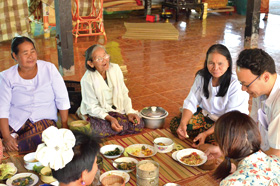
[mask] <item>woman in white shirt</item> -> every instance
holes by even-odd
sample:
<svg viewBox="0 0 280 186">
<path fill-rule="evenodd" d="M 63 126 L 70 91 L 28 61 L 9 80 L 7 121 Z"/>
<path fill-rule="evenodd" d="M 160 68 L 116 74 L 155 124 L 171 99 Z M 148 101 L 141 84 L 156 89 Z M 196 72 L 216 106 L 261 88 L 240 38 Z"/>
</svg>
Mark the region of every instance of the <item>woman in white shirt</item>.
<svg viewBox="0 0 280 186">
<path fill-rule="evenodd" d="M 236 76 L 232 74 L 232 59 L 229 50 L 224 45 L 218 44 L 214 44 L 207 51 L 204 67 L 196 73 L 196 78 L 187 98 L 184 100 L 182 118 L 173 118 L 170 124 L 171 131 L 181 139 L 185 139 L 189 136 L 193 138 L 193 147 L 197 147 L 206 142 L 214 142 L 213 134 L 214 132 L 214 122 L 224 113 L 234 110 L 238 110 L 244 113 L 249 114 L 248 105 L 249 95 L 241 90 L 241 86 Z"/>
<path fill-rule="evenodd" d="M 68 112 L 70 105 L 66 87 L 62 77 L 55 66 L 51 63 L 40 60 L 37 59 L 37 54 L 35 46 L 32 40 L 27 37 L 16 37 L 12 40 L 11 49 L 11 54 L 13 59 L 18 63 L 10 68 L 0 73 L 0 125 L 1 135 L 6 150 L 13 151 L 19 151 L 19 153 L 25 153 L 36 150 L 38 144 L 42 143 L 41 136 L 43 131 L 50 126 L 56 126 L 57 116 L 57 110 L 59 110 L 63 127 L 67 128 Z"/>
<path fill-rule="evenodd" d="M 133 134 L 142 131 L 145 123 L 138 117 L 137 112 L 132 107 L 131 99 L 128 95 L 128 90 L 124 82 L 122 71 L 118 65 L 110 62 L 110 57 L 103 46 L 99 45 L 93 45 L 86 50 L 85 55 L 85 61 L 87 70 L 81 80 L 81 84 L 82 100 L 80 108 L 78 110 L 82 115 L 86 115 L 91 124 L 91 126 L 95 133 L 102 137 L 117 135 Z"/>
</svg>

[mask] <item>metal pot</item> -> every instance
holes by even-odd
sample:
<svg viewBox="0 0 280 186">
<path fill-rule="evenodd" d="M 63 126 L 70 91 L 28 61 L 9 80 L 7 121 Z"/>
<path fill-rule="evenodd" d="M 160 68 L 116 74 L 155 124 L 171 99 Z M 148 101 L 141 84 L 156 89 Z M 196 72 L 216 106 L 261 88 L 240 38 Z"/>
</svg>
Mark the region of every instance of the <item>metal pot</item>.
<svg viewBox="0 0 280 186">
<path fill-rule="evenodd" d="M 139 162 L 138 162 L 136 166 L 136 170 L 137 186 L 158 186 L 159 182 L 159 164 L 156 162 L 152 160 L 143 160 Z M 140 169 L 141 165 L 144 165 L 144 167 L 146 163 L 146 165 L 151 164 L 153 164 L 156 168 L 153 170 L 144 170 Z"/>
<path fill-rule="evenodd" d="M 146 107 L 141 110 L 140 115 L 142 118 L 145 124 L 145 127 L 148 128 L 153 129 L 162 128 L 164 124 L 165 120 L 165 119 L 168 115 L 168 112 L 164 109 L 162 107 L 152 106 L 150 107 Z"/>
</svg>

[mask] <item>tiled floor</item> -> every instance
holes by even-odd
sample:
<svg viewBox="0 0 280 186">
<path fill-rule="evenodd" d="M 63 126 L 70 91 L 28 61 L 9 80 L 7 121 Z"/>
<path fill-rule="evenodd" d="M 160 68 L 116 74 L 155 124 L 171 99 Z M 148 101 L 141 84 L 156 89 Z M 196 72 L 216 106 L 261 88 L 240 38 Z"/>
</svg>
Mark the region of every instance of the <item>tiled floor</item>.
<svg viewBox="0 0 280 186">
<path fill-rule="evenodd" d="M 105 16 L 105 28 L 108 38 L 107 48 L 112 57 L 112 62 L 127 66 L 127 73 L 125 73 L 126 83 L 131 95 L 134 108 L 140 110 L 146 106 L 158 105 L 164 108 L 170 113 L 165 122 L 167 127 L 172 117 L 179 114 L 179 109 L 188 93 L 193 82 L 195 74 L 203 65 L 207 49 L 214 43 L 221 43 L 226 45 L 229 49 L 235 62 L 239 53 L 243 48 L 245 25 L 245 17 L 237 14 L 230 15 L 225 13 L 212 13 L 204 20 L 199 20 L 196 13 L 192 13 L 191 17 L 187 20 L 182 13 L 179 22 L 175 23 L 174 20 L 170 20 L 179 31 L 179 41 L 155 40 L 142 40 L 122 39 L 122 36 L 125 32 L 124 22 L 146 22 L 142 11 L 138 12 L 133 12 L 120 18 L 122 16 Z M 280 39 L 279 35 L 280 25 L 280 16 L 270 14 L 267 22 L 260 20 L 259 41 L 259 47 L 262 48 L 272 56 L 277 64 L 277 70 L 279 74 L 280 56 Z M 85 71 L 83 53 L 89 46 L 95 43 L 95 38 L 79 38 L 78 43 L 74 45 L 75 71 L 76 75 L 63 77 L 66 80 L 80 80 Z M 38 48 L 38 55 L 40 59 L 52 62 L 57 65 L 57 58 L 56 43 L 54 37 L 47 40 L 41 38 L 35 38 Z M 15 64 L 10 55 L 10 41 L 0 43 L 0 71 L 4 70 Z"/>
</svg>

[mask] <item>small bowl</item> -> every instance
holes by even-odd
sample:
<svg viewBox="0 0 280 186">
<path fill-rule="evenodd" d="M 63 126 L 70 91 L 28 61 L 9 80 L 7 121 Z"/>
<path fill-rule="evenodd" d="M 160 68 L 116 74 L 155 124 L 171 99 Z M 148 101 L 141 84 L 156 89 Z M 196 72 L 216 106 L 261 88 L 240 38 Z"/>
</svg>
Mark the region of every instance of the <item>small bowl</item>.
<svg viewBox="0 0 280 186">
<path fill-rule="evenodd" d="M 33 168 L 36 164 L 36 166 L 40 166 L 42 165 L 39 161 L 35 159 L 35 152 L 30 153 L 27 154 L 23 157 L 24 161 L 24 167 L 28 170 L 33 170 Z"/>
<path fill-rule="evenodd" d="M 100 153 L 105 157 L 109 159 L 112 159 L 117 158 L 124 152 L 124 148 L 122 146 L 118 145 L 113 145 L 113 144 L 111 145 L 106 145 L 100 148 Z M 110 155 L 105 155 L 106 152 L 116 150 L 114 149 L 119 148 L 120 150 L 120 154 L 116 155 L 108 156 Z"/>
<path fill-rule="evenodd" d="M 154 147 L 156 148 L 159 153 L 167 153 L 172 151 L 173 149 L 174 144 L 173 140 L 169 139 L 171 138 L 163 137 L 159 137 L 155 139 L 154 138 L 153 144 L 154 142 Z M 163 143 L 165 145 L 159 145 L 159 143 Z"/>
<path fill-rule="evenodd" d="M 119 183 L 121 186 L 125 186 L 125 181 L 123 177 L 116 175 L 109 175 L 105 177 L 101 180 L 101 182 L 102 186 L 112 185 L 115 184 Z"/>
<path fill-rule="evenodd" d="M 41 175 L 40 178 L 42 182 L 47 183 L 51 183 L 56 181 L 56 179 L 52 176 L 52 172 L 50 168 L 49 167 L 45 167 L 41 169 L 40 174 Z"/>
<path fill-rule="evenodd" d="M 83 120 L 75 120 L 77 121 L 72 121 L 69 125 L 70 130 L 76 130 L 82 132 L 87 133 L 91 131 L 91 127 L 90 122 Z"/>
</svg>

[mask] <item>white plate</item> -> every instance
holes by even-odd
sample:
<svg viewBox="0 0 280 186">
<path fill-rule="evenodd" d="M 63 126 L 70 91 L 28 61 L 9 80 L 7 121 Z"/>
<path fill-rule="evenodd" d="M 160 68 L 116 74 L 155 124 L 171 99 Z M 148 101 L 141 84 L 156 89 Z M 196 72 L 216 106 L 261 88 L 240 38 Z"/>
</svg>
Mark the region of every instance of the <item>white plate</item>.
<svg viewBox="0 0 280 186">
<path fill-rule="evenodd" d="M 32 173 L 20 173 L 18 174 L 17 174 L 7 180 L 6 183 L 8 186 L 13 186 L 12 183 L 14 180 L 22 177 L 27 177 L 32 176 L 30 177 L 34 180 L 33 184 L 29 185 L 32 186 L 36 185 L 39 180 L 38 176 Z"/>
<path fill-rule="evenodd" d="M 115 162 L 133 162 L 136 164 L 139 162 L 135 159 L 130 157 L 122 157 L 117 159 L 116 158 Z M 130 170 L 121 170 L 126 172 L 128 173 L 133 171 L 136 167 L 135 165 L 135 168 L 134 168 Z M 117 164 L 115 163 L 113 163 L 113 165 L 117 170 L 118 168 L 117 169 Z M 122 169 L 119 169 L 120 170 Z"/>
<path fill-rule="evenodd" d="M 172 158 L 176 161 L 178 161 L 176 155 L 177 157 L 177 153 L 180 151 L 176 151 L 172 153 Z"/>
<path fill-rule="evenodd" d="M 113 145 L 106 145 L 100 148 L 100 153 L 105 157 L 111 159 L 117 158 L 124 152 L 124 148 L 122 146 L 118 145 L 117 145 L 111 144 Z M 116 150 L 114 149 L 119 148 L 121 152 L 119 155 L 111 156 L 105 155 L 106 152 Z"/>
<path fill-rule="evenodd" d="M 132 156 L 138 157 L 140 158 L 144 158 L 154 156 L 157 152 L 156 148 L 153 148 L 155 147 L 147 144 L 134 144 L 129 146 L 128 146 L 126 151 L 128 151 L 126 152 Z M 153 153 L 150 155 L 146 156 L 141 152 L 142 146 L 146 146 L 144 147 L 150 149 Z M 139 151 L 138 155 L 133 154 L 133 152 L 137 151 L 135 150 Z"/>
<path fill-rule="evenodd" d="M 11 177 L 16 174 L 17 170 L 17 169 L 13 163 L 12 162 L 8 162 L 5 164 L 9 165 L 14 169 L 12 173 L 8 175 L 10 176 L 8 177 Z"/>
<path fill-rule="evenodd" d="M 104 177 L 105 177 L 109 175 L 116 175 L 120 176 L 124 178 L 126 183 L 130 180 L 130 177 L 128 173 L 120 170 L 111 170 L 113 171 L 108 171 L 103 173 L 100 177 L 100 183 L 101 181 Z"/>
<path fill-rule="evenodd" d="M 199 166 L 203 164 L 207 161 L 207 157 L 204 152 L 197 149 L 189 148 L 181 150 L 177 153 L 176 157 L 179 162 L 185 165 L 192 166 Z M 181 160 L 182 157 L 189 155 L 192 153 L 195 152 L 202 158 L 202 162 L 200 164 L 194 165 L 190 165 L 183 162 Z"/>
</svg>

